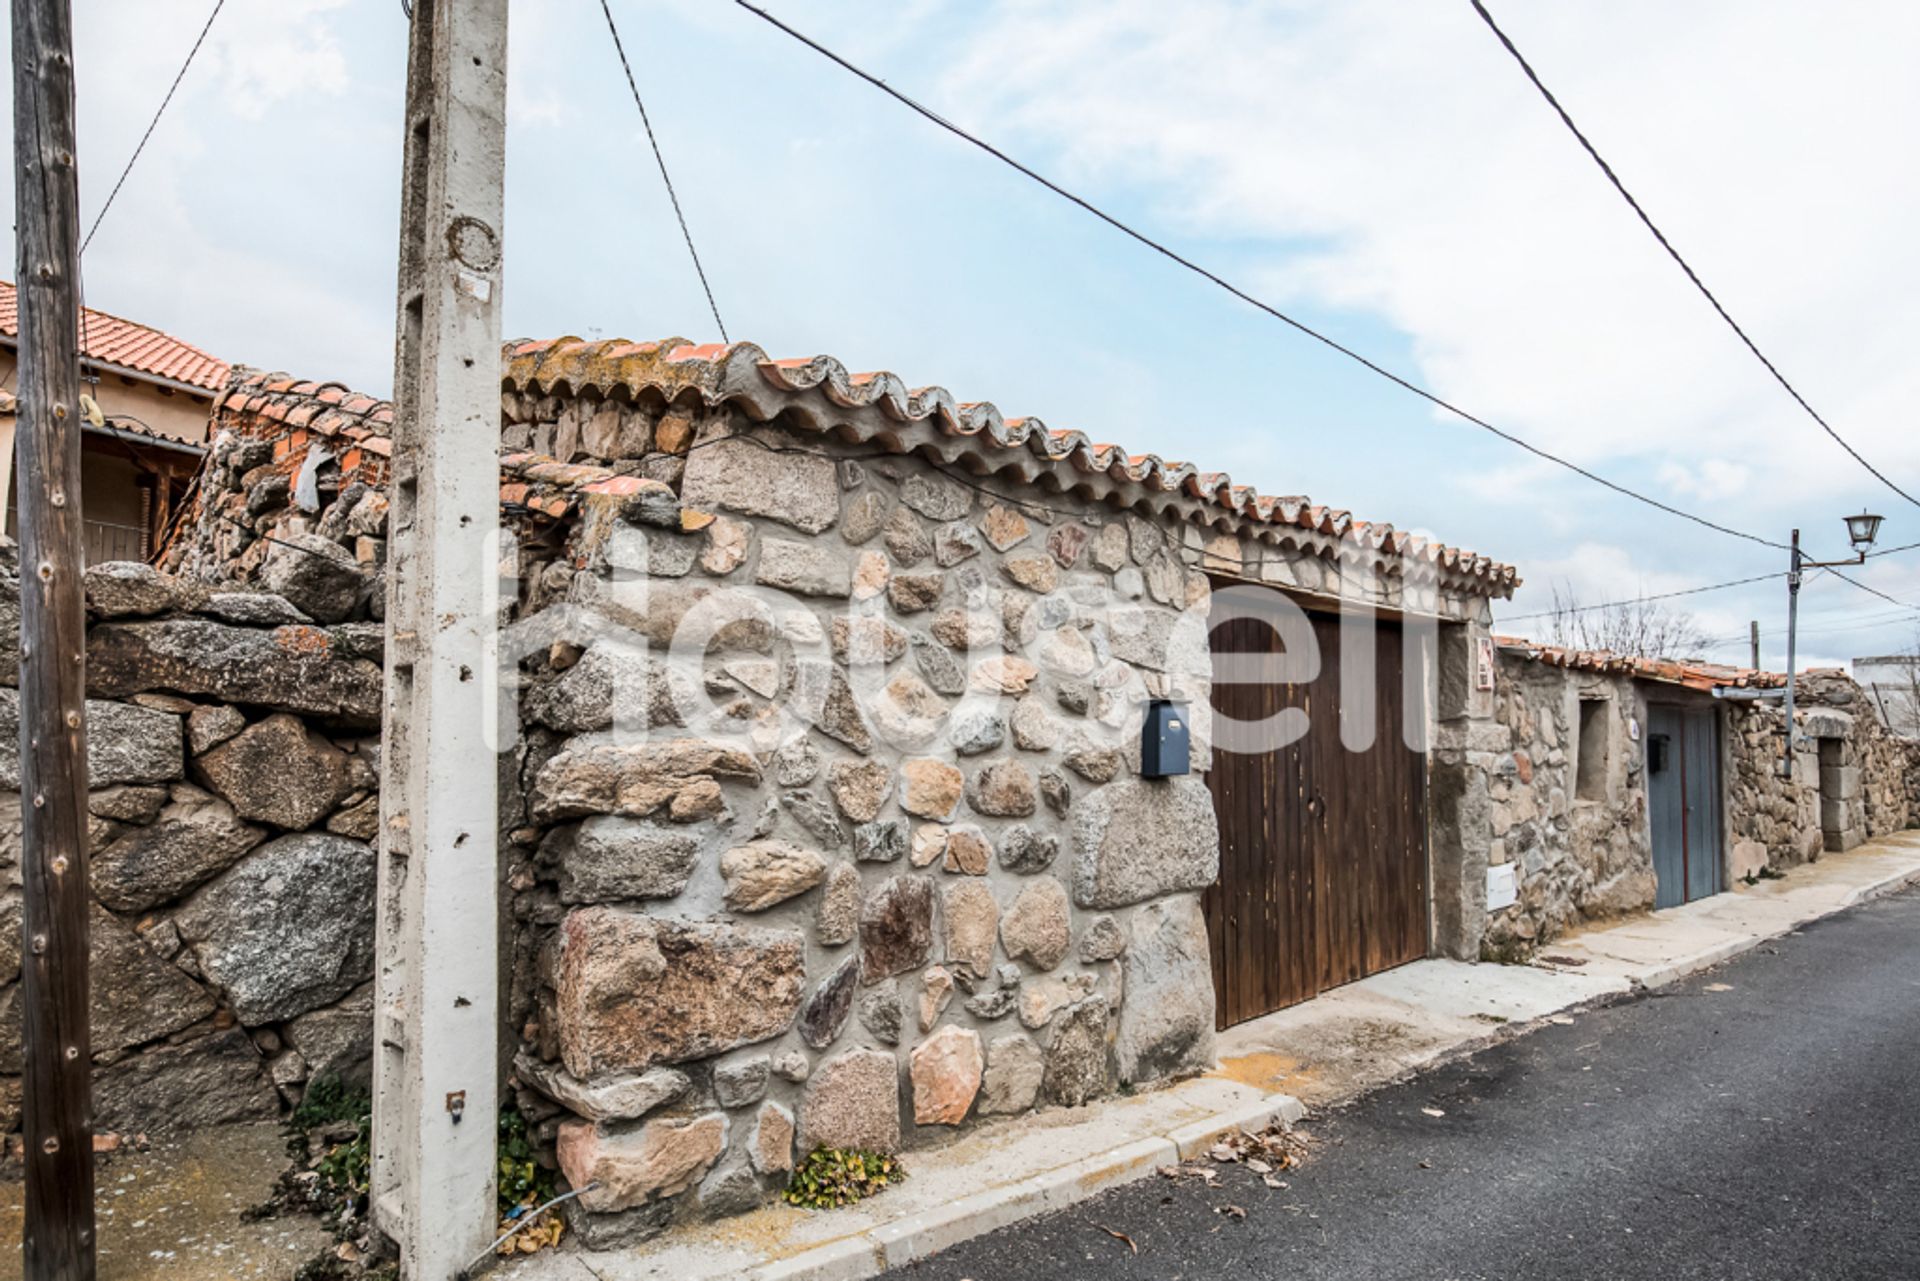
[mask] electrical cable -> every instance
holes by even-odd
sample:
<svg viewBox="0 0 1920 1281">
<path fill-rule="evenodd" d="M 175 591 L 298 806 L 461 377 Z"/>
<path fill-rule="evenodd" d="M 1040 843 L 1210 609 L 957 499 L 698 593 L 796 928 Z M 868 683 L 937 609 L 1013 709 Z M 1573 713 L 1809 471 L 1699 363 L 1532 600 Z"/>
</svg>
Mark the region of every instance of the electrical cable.
<svg viewBox="0 0 1920 1281">
<path fill-rule="evenodd" d="M 174 96 L 224 4 L 226 0 L 215 0 L 212 9 L 180 68 L 106 200 L 93 222 L 80 247 L 79 256 L 83 257 L 94 236 L 140 157 L 161 118 Z"/>
<path fill-rule="evenodd" d="M 565 1202 L 595 1190 L 602 1186 L 599 1180 L 595 1179 L 583 1186 L 558 1195 L 535 1207 L 519 1217 L 507 1231 L 496 1238 L 481 1252 L 456 1273 L 457 1281 L 466 1281 L 472 1274 L 473 1269 L 495 1252 L 499 1247 L 528 1226 L 537 1221 L 546 1211 Z"/>
<path fill-rule="evenodd" d="M 1590 605 L 1576 605 L 1496 620 L 1501 624 L 1555 617 L 1561 615 L 1632 606 L 1658 601 L 1700 594 L 1782 578 L 1786 575 L 1782 571 L 1685 589 Z"/>
<path fill-rule="evenodd" d="M 637 82 L 615 22 L 608 0 L 599 0 L 613 43 L 656 161 L 686 245 L 723 342 L 730 341 L 662 153 L 637 86 Z"/>
<path fill-rule="evenodd" d="M 1796 627 L 1796 634 L 1802 637 L 1806 636 L 1879 629 L 1898 624 L 1907 618 L 1912 611 L 1889 610 L 1831 622 L 1817 620 Z M 1732 645 L 1747 642 L 1751 633 L 1741 632 L 1707 638 L 1703 643 L 1714 646 Z"/>
<path fill-rule="evenodd" d="M 1907 610 L 1920 610 L 1920 607 L 1899 599 L 1839 572 L 1832 566 L 1820 566 L 1826 573 L 1855 588 Z"/>
<path fill-rule="evenodd" d="M 1788 545 L 1719 523 L 1639 492 L 1548 451 L 1473 414 L 1264 301 L 1126 223 L 944 117 L 748 0 L 733 0 L 738 5 L 950 133 L 991 156 L 1132 239 L 1264 313 L 1430 403 L 1546 461 L 1551 462 L 1605 488 L 1666 513 L 1726 535 L 1785 551 Z"/>
<path fill-rule="evenodd" d="M 1705 593 L 1772 580 L 1785 578 L 1785 571 L 1661 593 L 1589 605 L 1578 605 L 1498 619 L 1501 624 L 1529 621 L 1572 613 L 1581 613 L 1628 606 Z M 1867 553 L 1869 559 L 1920 549 L 1920 542 L 1901 545 Z M 1837 574 L 1835 576 L 1856 586 L 1864 586 Z"/>
<path fill-rule="evenodd" d="M 1920 507 L 1920 501 L 1876 468 L 1826 421 L 1766 356 L 1654 222 L 1603 157 L 1492 16 L 1482 0 L 1468 0 L 1477 13 L 1594 162 L 1673 261 L 1754 356 L 1801 408 L 1840 446 L 1879 481 L 1908 502 Z"/>
</svg>

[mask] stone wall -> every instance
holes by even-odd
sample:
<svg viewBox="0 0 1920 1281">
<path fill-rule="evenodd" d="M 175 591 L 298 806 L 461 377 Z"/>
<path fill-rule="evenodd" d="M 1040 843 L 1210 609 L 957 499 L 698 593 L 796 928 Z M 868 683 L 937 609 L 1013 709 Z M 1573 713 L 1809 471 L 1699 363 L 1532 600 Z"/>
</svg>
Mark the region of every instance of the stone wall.
<svg viewBox="0 0 1920 1281">
<path fill-rule="evenodd" d="M 918 1148 L 973 1122 L 1156 1084 L 1211 1065 L 1214 1006 L 1200 891 L 1217 877 L 1216 820 L 1201 776 L 1140 778 L 1140 725 L 1149 698 L 1172 697 L 1187 711 L 1197 772 L 1209 759 L 1208 571 L 1332 597 L 1483 621 L 1503 567 L 1430 547 L 1400 563 L 1391 531 L 1372 526 L 1364 547 L 1343 537 L 1345 514 L 1298 505 L 1292 524 L 1253 531 L 1195 522 L 1194 490 L 1168 486 L 1150 503 L 1104 468 L 1087 475 L 992 439 L 885 421 L 867 435 L 770 409 L 758 395 L 660 394 L 619 384 L 617 360 L 653 360 L 652 350 L 616 345 L 579 389 L 507 376 L 503 404 L 503 664 L 519 711 L 502 789 L 503 900 L 510 920 L 504 1037 L 516 1100 L 570 1183 L 601 1185 L 571 1208 L 583 1239 L 600 1245 L 652 1234 L 677 1217 L 722 1215 L 758 1205 L 812 1146 Z M 342 390 L 244 370 L 216 408 L 214 443 L 193 509 L 162 561 L 198 581 L 272 588 L 325 623 L 377 609 L 385 550 L 386 407 Z"/>
<path fill-rule="evenodd" d="M 1796 750 L 1792 779 L 1782 778 L 1779 768 L 1785 745 L 1783 708 L 1773 703 L 1755 703 L 1733 707 L 1728 718 L 1732 765 L 1727 810 L 1729 836 L 1741 853 L 1738 861 L 1745 867 L 1768 866 L 1782 869 L 1816 859 L 1824 849 L 1819 810 L 1819 764 L 1816 744 L 1808 741 Z"/>
<path fill-rule="evenodd" d="M 371 1049 L 374 853 L 382 639 L 379 625 L 353 619 L 365 600 L 325 627 L 281 596 L 213 589 L 132 564 L 104 564 L 87 570 L 90 792 L 92 1029 L 95 1126 L 102 1132 L 175 1132 L 227 1121 L 273 1117 L 319 1078 L 365 1082 Z M 9 1133 L 20 1123 L 20 798 L 16 789 L 0 795 L 6 887 L 0 895 L 0 980 L 0 1122 Z M 0 787 L 19 787 L 17 691 L 0 687 Z M 4 542 L 0 591 L 8 649 L 17 643 L 18 581 L 15 548 Z M 0 677 L 15 682 L 18 655 L 0 655 Z"/>
<path fill-rule="evenodd" d="M 1909 827 L 1920 825 L 1920 740 L 1904 738 L 1898 740 L 1898 746 L 1905 759 L 1906 796 L 1908 809 Z"/>
<path fill-rule="evenodd" d="M 1867 692 L 1842 671 L 1822 670 L 1802 673 L 1796 689 L 1797 742 L 1791 778 L 1781 777 L 1779 766 L 1784 747 L 1784 709 L 1777 701 L 1733 704 L 1731 740 L 1735 780 L 1728 801 L 1729 825 L 1734 841 L 1754 845 L 1750 860 L 1780 867 L 1802 863 L 1920 823 L 1920 806 L 1914 805 L 1914 755 L 1909 745 L 1892 735 L 1874 713 Z"/>
<path fill-rule="evenodd" d="M 1642 754 L 1630 728 L 1633 720 L 1645 716 L 1636 682 L 1622 676 L 1571 671 L 1526 660 L 1503 659 L 1496 668 L 1495 722 L 1505 731 L 1507 750 L 1497 756 L 1489 772 L 1489 865 L 1514 864 L 1518 880 L 1519 902 L 1489 914 L 1482 950 L 1489 959 L 1521 955 L 1579 923 L 1650 909 L 1655 891 Z M 1606 762 L 1597 787 L 1582 797 L 1577 778 L 1582 704 L 1598 705 L 1604 718 Z"/>
<path fill-rule="evenodd" d="M 1240 569 L 1263 559 L 1236 539 L 949 469 L 749 423 L 733 410 L 506 396 L 502 508 L 518 537 L 502 566 L 519 584 L 502 642 L 517 667 L 521 724 L 501 805 L 512 979 L 503 997 L 518 1102 L 572 1184 L 602 1183 L 575 1207 L 583 1239 L 602 1243 L 654 1232 L 675 1216 L 728 1214 L 758 1204 L 812 1146 L 916 1148 L 979 1118 L 1069 1104 L 1195 1072 L 1212 1064 L 1213 993 L 1199 893 L 1217 875 L 1216 826 L 1201 777 L 1138 778 L 1140 718 L 1150 695 L 1183 699 L 1195 715 L 1195 766 L 1207 760 L 1206 555 Z M 377 597 L 385 521 L 380 455 L 295 438 L 300 385 L 256 378 L 265 392 L 226 399 L 194 514 L 164 560 L 201 580 L 273 586 L 327 616 L 359 617 Z M 1275 575 L 1339 582 L 1309 557 L 1275 558 Z"/>
<path fill-rule="evenodd" d="M 510 1015 L 526 1038 L 515 1064 L 522 1106 L 554 1137 L 560 1167 L 575 1187 L 599 1180 L 576 1219 L 587 1240 L 634 1239 L 686 1214 L 724 1214 L 758 1204 L 813 1147 L 921 1147 L 976 1119 L 1082 1102 L 1210 1067 L 1215 1009 L 1199 892 L 1217 876 L 1211 801 L 1199 776 L 1138 778 L 1141 708 L 1151 694 L 1174 694 L 1198 708 L 1204 765 L 1206 579 L 1191 567 L 1178 529 L 1057 495 L 1026 503 L 916 458 L 886 458 L 752 427 L 722 409 L 685 423 L 635 407 L 509 398 L 508 435 L 568 457 L 569 422 L 602 420 L 601 440 L 624 440 L 648 472 L 614 505 L 588 502 L 557 545 L 522 540 L 526 663 L 523 823 L 511 832 L 517 937 Z M 680 440 L 684 454 L 647 456 L 647 438 Z"/>
<path fill-rule="evenodd" d="M 1644 738 L 1649 698 L 1706 700 L 1710 694 L 1628 674 L 1613 660 L 1586 666 L 1536 661 L 1537 650 L 1517 642 L 1502 651 L 1497 668 L 1492 721 L 1474 731 L 1478 751 L 1466 754 L 1485 786 L 1485 802 L 1461 810 L 1462 821 L 1485 834 L 1489 866 L 1516 865 L 1519 902 L 1487 913 L 1478 951 L 1488 959 L 1518 958 L 1578 924 L 1652 909 L 1656 888 L 1649 827 Z M 1791 780 L 1779 776 L 1784 714 L 1778 701 L 1723 700 L 1726 849 L 1722 851 L 1728 883 L 1763 868 L 1791 866 L 1914 825 L 1920 810 L 1912 801 L 1917 752 L 1888 733 L 1869 712 L 1866 693 L 1842 672 L 1804 673 L 1797 716 L 1801 738 Z M 1600 708 L 1606 768 L 1579 782 L 1580 729 L 1584 707 Z"/>
<path fill-rule="evenodd" d="M 288 596 L 320 624 L 383 616 L 386 504 L 392 413 L 390 405 L 332 384 L 302 383 L 287 377 L 238 368 L 229 390 L 217 401 L 210 421 L 208 455 L 175 533 L 156 558 L 166 571 L 204 582 L 253 586 Z"/>
</svg>

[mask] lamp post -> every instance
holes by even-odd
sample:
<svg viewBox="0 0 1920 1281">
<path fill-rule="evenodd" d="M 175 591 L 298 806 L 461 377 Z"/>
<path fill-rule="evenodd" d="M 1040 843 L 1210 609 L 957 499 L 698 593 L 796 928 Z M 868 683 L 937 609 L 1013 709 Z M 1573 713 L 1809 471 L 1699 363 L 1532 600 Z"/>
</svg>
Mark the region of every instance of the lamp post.
<svg viewBox="0 0 1920 1281">
<path fill-rule="evenodd" d="M 1790 553 L 1787 658 L 1787 681 L 1785 699 L 1786 730 L 1781 771 L 1782 778 L 1791 778 L 1794 747 L 1794 719 L 1796 684 L 1797 603 L 1804 569 L 1846 566 L 1864 563 L 1869 550 L 1876 540 L 1883 516 L 1863 512 L 1858 515 L 1845 517 L 1845 522 L 1855 554 L 1851 559 L 1822 562 L 1804 559 L 1800 551 L 1800 530 L 1792 530 Z"/>
</svg>

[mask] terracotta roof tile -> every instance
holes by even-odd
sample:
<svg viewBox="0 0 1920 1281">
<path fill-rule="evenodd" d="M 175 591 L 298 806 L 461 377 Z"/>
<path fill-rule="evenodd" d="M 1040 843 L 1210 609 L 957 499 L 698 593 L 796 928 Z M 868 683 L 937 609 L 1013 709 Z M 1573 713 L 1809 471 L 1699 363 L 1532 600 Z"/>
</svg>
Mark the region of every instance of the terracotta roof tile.
<svg viewBox="0 0 1920 1281">
<path fill-rule="evenodd" d="M 1757 669 L 1741 668 L 1695 660 L 1682 660 L 1621 655 L 1608 650 L 1581 650 L 1537 643 L 1520 637 L 1496 636 L 1495 640 L 1501 650 L 1516 657 L 1565 669 L 1634 677 L 1708 691 L 1717 688 L 1779 688 L 1785 685 L 1785 675 Z"/>
<path fill-rule="evenodd" d="M 159 330 L 88 307 L 83 328 L 83 354 L 88 361 L 216 392 L 226 386 L 231 370 L 230 364 Z M 18 295 L 14 283 L 0 280 L 0 336 L 18 340 Z"/>
<path fill-rule="evenodd" d="M 848 426 L 857 440 L 885 434 L 894 449 L 933 444 L 946 456 L 962 445 L 995 470 L 1017 469 L 1025 480 L 1063 466 L 1087 478 L 1106 477 L 1116 495 L 1128 504 L 1157 495 L 1183 500 L 1203 523 L 1223 528 L 1283 526 L 1427 564 L 1477 595 L 1509 596 L 1520 581 L 1513 567 L 1297 496 L 1265 496 L 1223 474 L 1095 442 L 1078 431 L 1049 428 L 1040 418 L 1004 418 L 991 402 L 960 402 L 940 386 L 911 389 L 890 372 L 851 375 L 832 357 L 775 360 L 751 343 L 694 345 L 680 339 L 646 342 L 565 338 L 506 343 L 503 386 L 538 395 L 652 391 L 671 403 L 689 395 L 709 404 L 736 403 L 758 422 L 783 414 L 815 431 Z M 297 381 L 286 375 L 237 368 L 217 408 L 280 419 L 352 441 L 374 454 L 391 457 L 392 405 L 325 382 Z M 503 456 L 502 472 L 514 477 L 514 502 L 558 517 L 570 509 L 572 493 L 590 486 L 600 493 L 628 493 L 639 484 L 606 468 L 569 464 L 522 452 Z"/>
<path fill-rule="evenodd" d="M 1005 418 L 991 402 L 961 402 L 941 386 L 913 388 L 891 373 L 852 374 L 832 356 L 776 360 L 752 343 L 694 345 L 678 338 L 648 343 L 567 338 L 508 342 L 504 384 L 511 389 L 540 395 L 652 391 L 671 402 L 687 394 L 710 404 L 737 403 L 759 422 L 784 412 L 811 429 L 850 428 L 860 440 L 886 435 L 891 447 L 934 446 L 945 455 L 963 443 L 991 467 L 1004 464 L 1030 480 L 1041 470 L 1065 464 L 1085 476 L 1106 475 L 1121 491 L 1139 491 L 1137 496 L 1177 495 L 1193 502 L 1202 521 L 1223 526 L 1290 525 L 1372 549 L 1385 549 L 1468 580 L 1478 594 L 1509 596 L 1520 581 L 1513 567 L 1380 524 L 1356 522 L 1349 512 L 1299 498 L 1267 499 L 1224 475 L 1147 454 L 1131 455 L 1074 431 L 1052 429 L 1037 418 Z M 909 429 L 918 429 L 921 441 L 910 441 Z"/>
</svg>

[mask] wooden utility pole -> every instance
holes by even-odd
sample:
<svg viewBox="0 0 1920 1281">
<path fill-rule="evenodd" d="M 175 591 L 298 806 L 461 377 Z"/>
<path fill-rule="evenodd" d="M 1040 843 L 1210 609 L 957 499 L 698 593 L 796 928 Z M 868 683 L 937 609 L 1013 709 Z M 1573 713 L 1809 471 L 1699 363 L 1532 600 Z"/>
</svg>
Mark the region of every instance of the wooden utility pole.
<svg viewBox="0 0 1920 1281">
<path fill-rule="evenodd" d="M 487 658 L 495 620 L 486 611 L 498 573 L 501 237 L 503 211 L 507 0 L 414 0 L 410 43 L 397 319 L 395 436 L 390 486 L 386 673 L 378 923 L 373 1192 L 376 1223 L 400 1244 L 402 1275 L 410 1281 L 449 1281 L 485 1250 L 494 1233 L 499 1052 L 498 989 L 497 744 Z"/>
<path fill-rule="evenodd" d="M 71 18 L 68 0 L 13 0 L 19 403 L 17 437 L 21 588 L 20 749 L 22 816 L 25 1189 L 23 1251 L 25 1281 L 90 1281 L 95 1274 L 94 1175 L 91 1139 L 85 654 L 78 341 L 78 225 Z"/>
</svg>

